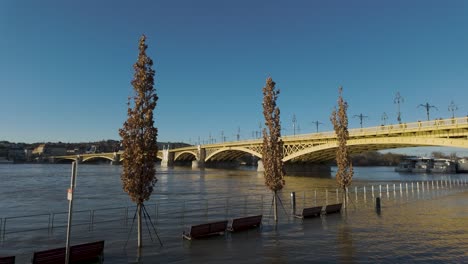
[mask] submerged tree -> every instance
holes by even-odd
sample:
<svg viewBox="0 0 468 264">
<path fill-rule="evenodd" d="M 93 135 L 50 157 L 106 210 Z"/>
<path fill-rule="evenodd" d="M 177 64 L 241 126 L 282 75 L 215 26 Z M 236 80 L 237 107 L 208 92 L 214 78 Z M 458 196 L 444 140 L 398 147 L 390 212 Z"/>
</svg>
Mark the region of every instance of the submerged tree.
<svg viewBox="0 0 468 264">
<path fill-rule="evenodd" d="M 271 189 L 274 193 L 273 199 L 274 217 L 275 221 L 278 221 L 277 212 L 277 192 L 282 189 L 285 183 L 284 178 L 283 159 L 283 142 L 281 138 L 280 111 L 276 104 L 277 97 L 280 91 L 275 89 L 275 83 L 270 76 L 266 81 L 266 85 L 263 89 L 263 112 L 265 119 L 266 128 L 263 129 L 263 148 L 262 157 L 264 168 L 265 185 Z"/>
<path fill-rule="evenodd" d="M 334 128 L 337 137 L 338 145 L 336 153 L 336 157 L 337 167 L 336 179 L 338 184 L 343 191 L 345 199 L 344 200 L 346 205 L 347 198 L 346 195 L 346 189 L 351 183 L 353 175 L 353 168 L 348 149 L 347 145 L 347 141 L 349 137 L 348 127 L 348 123 L 347 110 L 348 106 L 347 102 L 343 100 L 342 93 L 342 86 L 339 88 L 338 111 L 334 109 L 330 118 Z"/>
<path fill-rule="evenodd" d="M 155 92 L 154 85 L 154 78 L 155 72 L 152 68 L 153 62 L 146 54 L 147 45 L 145 44 L 146 36 L 142 35 L 139 41 L 139 53 L 137 62 L 133 66 L 135 71 L 133 79 L 131 83 L 135 93 L 133 97 L 129 97 L 128 104 L 128 117 L 119 133 L 122 138 L 122 145 L 125 150 L 123 154 L 123 171 L 121 177 L 123 188 L 137 205 L 138 237 L 138 248 L 142 247 L 142 209 L 144 201 L 148 200 L 153 191 L 153 187 L 157 181 L 156 175 L 155 164 L 157 157 L 157 134 L 158 130 L 154 126 L 153 113 L 158 97 Z"/>
</svg>

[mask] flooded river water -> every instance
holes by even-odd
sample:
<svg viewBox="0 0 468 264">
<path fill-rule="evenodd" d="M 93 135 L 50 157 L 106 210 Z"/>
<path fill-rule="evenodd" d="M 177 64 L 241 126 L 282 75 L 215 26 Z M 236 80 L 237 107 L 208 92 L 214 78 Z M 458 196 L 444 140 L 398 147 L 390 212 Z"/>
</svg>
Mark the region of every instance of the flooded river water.
<svg viewBox="0 0 468 264">
<path fill-rule="evenodd" d="M 146 208 L 163 246 L 159 244 L 151 225 L 145 226 L 144 239 L 145 246 L 140 255 L 140 263 L 321 263 L 325 262 L 358 263 L 462 263 L 468 261 L 468 174 L 437 175 L 423 174 L 398 174 L 388 167 L 355 168 L 354 184 L 349 189 L 350 204 L 342 213 L 304 220 L 292 218 L 291 192 L 295 192 L 297 210 L 307 207 L 334 203 L 342 200 L 342 194 L 336 192 L 336 183 L 332 175 L 312 176 L 288 176 L 281 197 L 279 221 L 276 225 L 271 216 L 271 194 L 264 185 L 263 175 L 250 168 L 235 170 L 211 169 L 197 170 L 181 167 L 158 169 L 158 181 L 151 199 L 146 204 Z M 70 183 L 71 166 L 66 164 L 1 164 L 0 172 L 0 255 L 17 255 L 17 263 L 29 263 L 32 252 L 64 246 L 67 204 L 66 191 Z M 120 178 L 121 166 L 79 164 L 74 205 L 74 225 L 72 231 L 72 244 L 105 239 L 105 263 L 135 263 L 137 258 L 135 229 L 132 225 L 135 207 L 121 187 Z M 255 214 L 263 214 L 263 226 L 259 229 L 189 242 L 181 239 L 182 231 L 190 225 L 217 220 L 229 219 Z M 382 210 L 377 214 L 374 203 L 376 197 L 382 197 Z"/>
</svg>

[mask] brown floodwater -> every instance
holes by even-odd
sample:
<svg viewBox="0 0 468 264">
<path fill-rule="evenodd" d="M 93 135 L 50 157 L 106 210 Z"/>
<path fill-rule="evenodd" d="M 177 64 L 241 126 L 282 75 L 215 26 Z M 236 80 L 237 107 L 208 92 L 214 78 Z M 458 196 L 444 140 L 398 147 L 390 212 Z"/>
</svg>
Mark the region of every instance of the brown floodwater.
<svg viewBox="0 0 468 264">
<path fill-rule="evenodd" d="M 348 194 L 350 203 L 342 213 L 303 220 L 292 217 L 291 191 L 296 193 L 296 211 L 306 207 L 342 202 L 342 193 L 337 194 L 335 181 L 331 175 L 311 176 L 287 176 L 285 189 L 280 193 L 279 220 L 277 224 L 273 221 L 271 203 L 272 195 L 264 186 L 262 175 L 251 168 L 236 170 L 206 169 L 202 171 L 179 167 L 163 170 L 158 168 L 158 182 L 151 200 L 145 204 L 155 228 L 149 224 L 144 226 L 144 249 L 137 256 L 135 227 L 132 223 L 135 207 L 120 186 L 120 166 L 100 165 L 79 165 L 77 186 L 74 203 L 74 225 L 72 231 L 72 244 L 105 239 L 105 263 L 149 263 L 349 263 L 468 263 L 468 174 L 434 175 L 427 174 L 415 175 L 394 173 L 393 168 L 383 167 L 357 168 L 354 180 Z M 28 263 L 34 251 L 64 246 L 67 204 L 66 193 L 70 179 L 70 165 L 47 164 L 19 165 L 0 165 L 0 255 L 17 255 L 17 263 Z M 263 214 L 262 228 L 194 241 L 182 240 L 182 230 L 194 224 L 245 216 Z M 375 200 L 381 196 L 382 207 L 379 213 L 375 208 Z M 163 244 L 162 248 L 154 232 L 155 229 Z"/>
</svg>

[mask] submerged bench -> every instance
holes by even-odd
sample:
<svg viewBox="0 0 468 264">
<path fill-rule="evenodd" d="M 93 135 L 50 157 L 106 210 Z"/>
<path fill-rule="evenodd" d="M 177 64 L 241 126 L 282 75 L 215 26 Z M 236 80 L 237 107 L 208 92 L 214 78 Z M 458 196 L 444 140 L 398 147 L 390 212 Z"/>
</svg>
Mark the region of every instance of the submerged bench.
<svg viewBox="0 0 468 264">
<path fill-rule="evenodd" d="M 98 241 L 94 242 L 76 245 L 70 247 L 70 263 L 79 263 L 88 262 L 99 263 L 103 263 L 103 259 L 104 241 Z M 35 264 L 47 263 L 48 264 L 61 264 L 65 263 L 66 248 L 64 246 L 63 248 L 59 248 L 36 252 L 34 252 L 32 263 Z"/>
<path fill-rule="evenodd" d="M 192 226 L 188 232 L 184 231 L 182 237 L 188 240 L 189 240 L 215 235 L 222 235 L 226 231 L 227 225 L 228 220 L 224 220 L 222 221 L 214 222 Z"/>
<path fill-rule="evenodd" d="M 301 219 L 305 218 L 316 217 L 321 215 L 323 206 L 315 206 L 317 207 L 305 208 L 303 209 L 302 214 L 299 214 L 293 215 L 297 218 L 301 218 Z"/>
<path fill-rule="evenodd" d="M 336 213 L 340 213 L 342 207 L 342 203 L 337 204 L 327 205 L 325 208 L 325 213 L 327 214 Z"/>
<path fill-rule="evenodd" d="M 294 215 L 294 217 L 301 218 L 306 218 L 320 216 L 320 215 L 322 212 L 322 207 L 324 206 L 314 206 L 316 207 L 311 207 L 302 209 L 302 214 L 298 214 Z"/>
<path fill-rule="evenodd" d="M 0 264 L 14 264 L 15 262 L 15 256 L 6 256 L 4 257 L 0 256 Z"/>
<path fill-rule="evenodd" d="M 233 232 L 245 230 L 257 227 L 261 225 L 262 217 L 262 215 L 257 215 L 255 216 L 251 216 L 233 219 L 231 224 L 232 225 L 228 227 L 228 231 Z"/>
</svg>

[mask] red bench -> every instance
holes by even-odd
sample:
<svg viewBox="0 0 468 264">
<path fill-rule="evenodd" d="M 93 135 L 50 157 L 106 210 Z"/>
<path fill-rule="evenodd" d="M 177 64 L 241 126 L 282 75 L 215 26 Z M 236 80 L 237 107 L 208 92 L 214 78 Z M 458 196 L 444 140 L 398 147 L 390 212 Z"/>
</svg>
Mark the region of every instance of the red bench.
<svg viewBox="0 0 468 264">
<path fill-rule="evenodd" d="M 297 218 L 301 218 L 301 219 L 305 218 L 316 217 L 321 215 L 323 206 L 315 206 L 317 207 L 304 208 L 302 212 L 302 214 L 296 214 L 295 217 Z"/>
<path fill-rule="evenodd" d="M 77 263 L 90 262 L 103 263 L 103 259 L 104 241 L 98 241 L 94 242 L 76 245 L 70 247 L 70 263 Z M 65 247 L 59 248 L 36 252 L 34 252 L 32 263 L 35 264 L 61 264 L 65 263 L 66 251 Z"/>
<path fill-rule="evenodd" d="M 262 215 L 258 215 L 254 216 L 251 216 L 240 218 L 233 219 L 231 226 L 229 226 L 227 230 L 231 232 L 234 232 L 248 229 L 257 227 L 261 225 L 262 217 Z"/>
<path fill-rule="evenodd" d="M 342 203 L 337 204 L 327 205 L 325 208 L 325 213 L 327 214 L 336 213 L 340 213 L 342 207 Z"/>
<path fill-rule="evenodd" d="M 189 240 L 215 235 L 222 235 L 226 231 L 227 225 L 228 220 L 224 220 L 222 221 L 215 222 L 204 224 L 203 224 L 192 226 L 188 232 L 184 231 L 182 237 L 188 240 Z"/>
<path fill-rule="evenodd" d="M 11 256 L 3 257 L 0 256 L 0 264 L 14 264 L 15 262 L 15 256 Z"/>
</svg>

